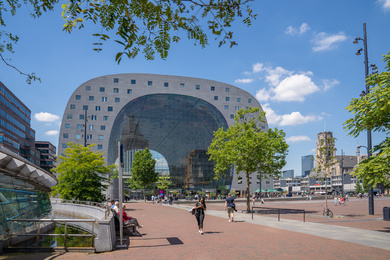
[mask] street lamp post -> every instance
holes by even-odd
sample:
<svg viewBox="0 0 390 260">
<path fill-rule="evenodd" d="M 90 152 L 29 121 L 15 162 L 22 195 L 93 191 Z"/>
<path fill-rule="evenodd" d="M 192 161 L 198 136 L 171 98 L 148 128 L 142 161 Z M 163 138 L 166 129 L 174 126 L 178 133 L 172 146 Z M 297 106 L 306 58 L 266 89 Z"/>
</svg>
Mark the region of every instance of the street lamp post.
<svg viewBox="0 0 390 260">
<path fill-rule="evenodd" d="M 341 151 L 341 159 L 342 157 L 341 162 L 341 176 L 342 192 L 342 198 L 344 198 L 344 154 L 342 149 Z"/>
<path fill-rule="evenodd" d="M 357 44 L 359 40 L 362 40 L 364 44 L 364 49 L 360 48 L 356 54 L 357 55 L 361 55 L 361 51 L 364 50 L 364 54 L 365 74 L 365 79 L 367 78 L 369 70 L 368 59 L 367 37 L 366 28 L 366 23 L 363 23 L 363 26 L 364 38 L 356 37 L 354 42 L 352 43 Z M 369 215 L 374 215 L 374 203 L 373 188 L 370 184 L 369 189 Z M 369 159 L 371 155 L 372 143 L 371 130 L 367 130 L 367 147 L 368 151 L 367 156 Z M 367 82 L 366 83 L 366 90 L 362 92 L 361 96 L 367 95 L 369 92 L 369 86 Z"/>
</svg>

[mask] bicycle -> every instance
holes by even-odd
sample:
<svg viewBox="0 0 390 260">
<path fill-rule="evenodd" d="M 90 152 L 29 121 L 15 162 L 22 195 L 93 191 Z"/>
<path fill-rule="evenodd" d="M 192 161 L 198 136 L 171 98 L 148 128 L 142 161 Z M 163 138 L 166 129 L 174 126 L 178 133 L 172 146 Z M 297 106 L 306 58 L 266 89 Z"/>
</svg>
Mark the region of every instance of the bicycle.
<svg viewBox="0 0 390 260">
<path fill-rule="evenodd" d="M 334 216 L 332 211 L 328 208 L 327 209 L 324 205 L 323 216 L 327 216 L 331 218 L 333 218 L 333 216 Z"/>
</svg>

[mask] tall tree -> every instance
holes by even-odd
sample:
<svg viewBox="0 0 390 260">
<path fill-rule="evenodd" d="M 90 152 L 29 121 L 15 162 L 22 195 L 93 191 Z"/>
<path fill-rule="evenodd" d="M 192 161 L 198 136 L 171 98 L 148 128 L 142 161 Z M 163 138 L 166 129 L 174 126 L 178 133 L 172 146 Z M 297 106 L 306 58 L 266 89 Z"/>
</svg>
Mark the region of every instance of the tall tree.
<svg viewBox="0 0 390 260">
<path fill-rule="evenodd" d="M 237 44 L 233 37 L 232 24 L 238 19 L 249 26 L 256 17 L 252 12 L 250 5 L 253 0 L 135 0 L 121 1 L 67 0 L 62 5 L 62 16 L 65 21 L 63 30 L 70 33 L 75 29 L 81 29 L 88 26 L 97 25 L 95 35 L 96 39 L 94 51 L 101 51 L 105 41 L 112 40 L 119 44 L 120 48 L 114 59 L 119 63 L 123 56 L 134 59 L 141 51 L 146 59 L 153 60 L 156 54 L 163 59 L 167 58 L 171 43 L 177 43 L 181 41 L 181 35 L 204 48 L 208 43 L 207 31 L 219 41 L 219 46 L 229 43 L 231 47 Z M 14 15 L 20 6 L 26 6 L 32 17 L 37 18 L 47 11 L 52 10 L 60 3 L 56 0 L 8 0 L 0 3 L 0 26 L 7 26 L 3 13 Z M 7 63 L 2 54 L 5 50 L 10 53 L 14 52 L 13 45 L 20 39 L 11 32 L 0 31 L 0 58 L 9 66 L 14 67 Z M 27 75 L 28 82 L 36 79 L 35 74 L 25 74 L 18 70 L 22 74 Z"/>
<path fill-rule="evenodd" d="M 152 158 L 152 154 L 148 148 L 143 149 L 145 150 L 140 150 L 134 154 L 134 159 L 131 170 L 132 175 L 128 182 L 134 187 L 142 187 L 144 192 L 144 201 L 146 202 L 145 190 L 147 185 L 151 184 L 156 182 L 158 178 L 158 172 L 155 171 L 155 166 L 156 160 Z"/>
<path fill-rule="evenodd" d="M 156 184 L 157 188 L 160 190 L 164 190 L 164 195 L 165 193 L 165 192 L 169 187 L 170 186 L 172 185 L 172 180 L 171 182 L 170 177 L 168 173 L 167 175 L 159 176 L 157 181 Z"/>
<path fill-rule="evenodd" d="M 335 155 L 336 153 L 335 142 L 335 138 L 329 137 L 325 134 L 323 138 L 319 138 L 319 142 L 317 145 L 317 150 L 315 166 L 314 170 L 316 173 L 318 179 L 324 179 L 325 185 L 325 203 L 326 211 L 328 208 L 327 199 L 328 197 L 327 180 L 330 179 L 335 167 L 338 162 Z"/>
<path fill-rule="evenodd" d="M 380 132 L 384 132 L 388 135 L 390 132 L 390 83 L 390 51 L 383 59 L 386 71 L 376 74 L 369 75 L 366 80 L 369 87 L 369 92 L 359 98 L 354 98 L 346 109 L 354 115 L 344 123 L 344 129 L 349 132 L 348 134 L 356 137 L 368 130 Z M 389 178 L 390 170 L 390 138 L 386 137 L 379 145 L 374 146 L 372 151 L 373 155 L 368 159 L 363 160 L 357 167 L 352 174 L 363 181 L 364 186 L 369 186 L 374 187 L 379 183 L 386 185 L 390 184 Z"/>
<path fill-rule="evenodd" d="M 53 195 L 59 195 L 60 198 L 65 199 L 72 199 L 76 200 L 101 202 L 104 198 L 104 192 L 107 188 L 109 183 L 109 175 L 114 171 L 115 167 L 114 165 L 106 166 L 103 156 L 103 153 L 90 151 L 94 145 L 92 145 L 85 147 L 83 145 L 71 142 L 67 144 L 67 147 L 64 151 L 64 155 L 59 156 L 59 165 L 52 171 L 58 174 L 58 184 L 53 187 Z"/>
<path fill-rule="evenodd" d="M 278 177 L 281 173 L 280 171 L 286 163 L 285 157 L 288 151 L 288 146 L 285 140 L 285 134 L 282 130 L 274 129 L 270 129 L 266 132 L 262 131 L 262 127 L 265 122 L 265 112 L 261 111 L 258 107 L 250 108 L 244 110 L 240 109 L 235 116 L 235 123 L 226 130 L 221 128 L 214 132 L 214 138 L 208 150 L 209 157 L 214 163 L 215 179 L 218 179 L 229 170 L 233 165 L 238 176 L 243 173 L 246 177 L 247 183 L 247 211 L 250 212 L 250 200 L 249 196 L 250 174 L 257 172 L 270 177 Z"/>
</svg>

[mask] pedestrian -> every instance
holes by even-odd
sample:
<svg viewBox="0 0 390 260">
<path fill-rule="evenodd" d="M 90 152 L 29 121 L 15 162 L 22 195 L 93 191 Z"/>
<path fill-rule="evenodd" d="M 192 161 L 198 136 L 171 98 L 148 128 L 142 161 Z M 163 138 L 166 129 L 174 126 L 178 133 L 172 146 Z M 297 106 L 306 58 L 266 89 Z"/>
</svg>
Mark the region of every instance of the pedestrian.
<svg viewBox="0 0 390 260">
<path fill-rule="evenodd" d="M 199 201 L 196 204 L 194 208 L 195 210 L 195 214 L 194 214 L 196 218 L 198 224 L 199 234 L 203 235 L 203 222 L 205 217 L 206 205 L 205 200 L 202 196 Z"/>
<path fill-rule="evenodd" d="M 252 199 L 252 206 L 256 205 L 255 204 L 256 197 L 255 194 L 253 194 Z"/>
<path fill-rule="evenodd" d="M 115 205 L 115 200 L 111 200 L 111 204 L 110 208 L 113 209 Z"/>
<path fill-rule="evenodd" d="M 312 199 L 312 195 L 310 193 L 309 198 L 311 202 Z"/>
<path fill-rule="evenodd" d="M 337 197 L 334 197 L 334 203 L 336 207 L 337 205 Z"/>
<path fill-rule="evenodd" d="M 226 211 L 227 210 L 229 221 L 230 222 L 234 222 L 234 210 L 235 206 L 234 197 L 231 196 L 231 193 L 229 193 L 228 196 L 225 201 L 225 206 L 224 210 Z"/>
<path fill-rule="evenodd" d="M 344 206 L 345 206 L 345 202 L 344 204 L 345 200 L 342 196 L 341 200 L 341 204 Z"/>
<path fill-rule="evenodd" d="M 346 194 L 345 201 L 348 201 L 348 194 Z"/>
<path fill-rule="evenodd" d="M 341 205 L 341 200 L 339 196 L 338 199 L 338 204 Z"/>
</svg>

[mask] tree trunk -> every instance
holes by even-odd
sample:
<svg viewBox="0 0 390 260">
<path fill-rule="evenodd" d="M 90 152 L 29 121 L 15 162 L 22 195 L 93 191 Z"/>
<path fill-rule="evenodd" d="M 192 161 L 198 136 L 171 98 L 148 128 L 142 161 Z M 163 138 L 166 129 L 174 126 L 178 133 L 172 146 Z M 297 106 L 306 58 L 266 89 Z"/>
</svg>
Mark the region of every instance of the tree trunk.
<svg viewBox="0 0 390 260">
<path fill-rule="evenodd" d="M 143 193 L 144 197 L 144 201 L 146 204 L 146 195 L 145 188 L 146 190 L 146 185 L 144 185 Z"/>
<path fill-rule="evenodd" d="M 246 193 L 247 199 L 247 212 L 250 213 L 250 197 L 249 193 L 250 183 L 249 174 L 247 171 L 246 175 L 247 179 L 247 195 Z"/>
<path fill-rule="evenodd" d="M 327 179 L 325 176 L 325 205 L 326 211 L 328 209 L 327 198 Z"/>
</svg>

